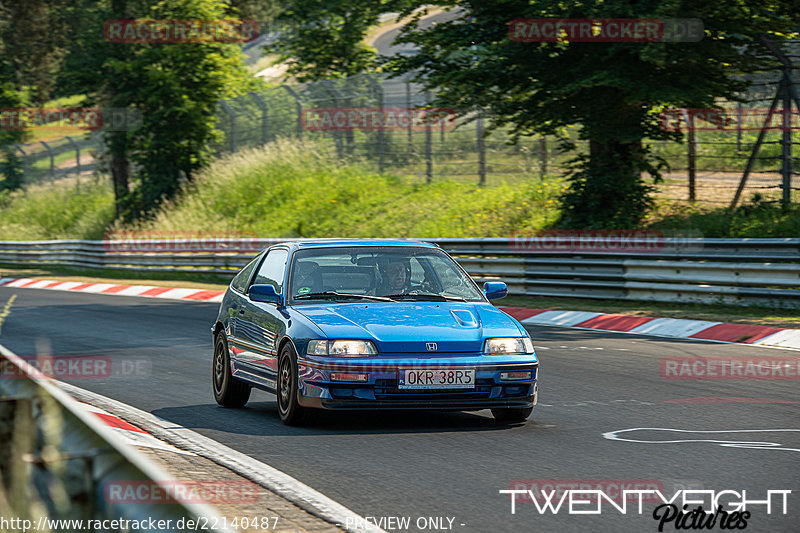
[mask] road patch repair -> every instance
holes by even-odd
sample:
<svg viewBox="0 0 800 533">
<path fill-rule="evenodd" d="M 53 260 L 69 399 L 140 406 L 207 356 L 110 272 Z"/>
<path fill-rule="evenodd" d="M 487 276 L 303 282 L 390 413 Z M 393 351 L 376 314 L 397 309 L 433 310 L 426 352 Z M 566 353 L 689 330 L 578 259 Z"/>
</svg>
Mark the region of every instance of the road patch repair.
<svg viewBox="0 0 800 533">
<path fill-rule="evenodd" d="M 768 347 L 800 350 L 800 329 L 793 329 L 754 325 L 725 323 L 708 321 L 609 314 L 599 312 L 500 307 L 504 311 L 518 320 L 524 325 L 542 325 L 665 337 L 693 339 L 725 343 L 737 343 Z M 0 278 L 0 287 L 52 290 L 99 294 L 210 302 L 221 302 L 225 291 L 151 286 L 147 285 L 119 285 L 104 283 L 84 283 L 71 281 L 41 280 L 22 278 Z"/>
</svg>

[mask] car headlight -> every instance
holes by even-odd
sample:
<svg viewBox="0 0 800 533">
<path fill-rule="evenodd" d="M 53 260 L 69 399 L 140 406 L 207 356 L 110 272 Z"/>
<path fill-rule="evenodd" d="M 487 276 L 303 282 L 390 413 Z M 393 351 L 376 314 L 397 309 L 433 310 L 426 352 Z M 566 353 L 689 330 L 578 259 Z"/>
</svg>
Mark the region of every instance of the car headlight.
<svg viewBox="0 0 800 533">
<path fill-rule="evenodd" d="M 367 340 L 311 340 L 308 345 L 307 354 L 311 355 L 326 356 L 355 357 L 376 355 L 377 351 L 373 343 Z"/>
<path fill-rule="evenodd" d="M 483 354 L 530 354 L 534 353 L 534 348 L 530 337 L 511 337 L 509 338 L 492 338 L 486 339 Z"/>
</svg>

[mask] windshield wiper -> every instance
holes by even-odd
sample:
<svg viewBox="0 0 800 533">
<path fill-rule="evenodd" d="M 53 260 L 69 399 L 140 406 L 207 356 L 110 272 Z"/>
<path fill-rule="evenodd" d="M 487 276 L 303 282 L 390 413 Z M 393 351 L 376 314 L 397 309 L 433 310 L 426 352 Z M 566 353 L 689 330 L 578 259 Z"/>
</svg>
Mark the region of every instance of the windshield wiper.
<svg viewBox="0 0 800 533">
<path fill-rule="evenodd" d="M 398 294 L 388 295 L 388 298 L 395 300 L 408 300 L 431 301 L 453 301 L 466 302 L 467 300 L 461 297 L 447 296 L 438 294 L 424 293 L 419 294 Z"/>
<path fill-rule="evenodd" d="M 350 293 L 345 293 L 334 291 L 326 291 L 322 292 L 308 293 L 294 296 L 294 300 L 307 299 L 367 299 L 381 301 L 392 301 L 392 298 L 385 297 L 362 294 Z"/>
</svg>

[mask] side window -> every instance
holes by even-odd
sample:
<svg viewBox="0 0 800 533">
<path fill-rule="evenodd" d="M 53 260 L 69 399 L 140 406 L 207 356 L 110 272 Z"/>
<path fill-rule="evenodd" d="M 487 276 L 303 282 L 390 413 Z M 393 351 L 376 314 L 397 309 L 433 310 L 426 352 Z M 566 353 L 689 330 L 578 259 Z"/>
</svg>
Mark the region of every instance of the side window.
<svg viewBox="0 0 800 533">
<path fill-rule="evenodd" d="M 260 254 L 240 271 L 233 279 L 230 286 L 237 291 L 243 293 L 247 287 L 247 283 L 255 267 L 258 263 L 262 255 Z"/>
<path fill-rule="evenodd" d="M 269 252 L 254 279 L 253 284 L 268 284 L 274 286 L 277 293 L 281 293 L 288 254 L 288 251 L 283 249 L 277 249 Z"/>
</svg>

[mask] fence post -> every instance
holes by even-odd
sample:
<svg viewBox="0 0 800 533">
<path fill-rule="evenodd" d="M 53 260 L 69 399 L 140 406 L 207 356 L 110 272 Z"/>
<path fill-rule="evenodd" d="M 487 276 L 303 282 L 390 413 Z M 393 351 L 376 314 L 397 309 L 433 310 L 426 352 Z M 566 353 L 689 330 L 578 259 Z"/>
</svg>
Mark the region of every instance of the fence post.
<svg viewBox="0 0 800 533">
<path fill-rule="evenodd" d="M 38 141 L 43 145 L 47 151 L 49 156 L 50 162 L 50 171 L 49 169 L 51 180 L 55 180 L 55 172 L 54 155 L 52 150 L 48 144 L 44 141 Z"/>
<path fill-rule="evenodd" d="M 689 189 L 688 194 L 688 201 L 691 203 L 695 203 L 696 199 L 696 141 L 695 130 L 693 120 L 685 109 L 682 112 L 684 119 L 687 125 L 687 140 L 688 185 Z"/>
<path fill-rule="evenodd" d="M 298 139 L 302 139 L 303 132 L 302 115 L 302 105 L 301 100 L 299 96 L 292 88 L 287 85 L 282 85 L 283 88 L 294 98 L 296 102 L 297 118 L 297 135 Z"/>
<path fill-rule="evenodd" d="M 781 168 L 782 180 L 782 205 L 787 209 L 791 203 L 792 159 L 792 139 L 791 118 L 792 96 L 791 98 L 792 81 L 790 74 L 790 67 L 784 65 L 783 76 L 781 81 L 783 94 L 782 97 L 782 138 L 781 142 L 782 148 L 782 164 Z"/>
<path fill-rule="evenodd" d="M 372 76 L 366 75 L 366 77 L 376 96 L 380 116 L 384 119 L 384 96 L 383 91 L 379 83 L 374 80 Z M 378 130 L 378 152 L 379 172 L 383 173 L 384 167 L 385 137 L 384 125 L 382 123 Z"/>
<path fill-rule="evenodd" d="M 411 84 L 407 79 L 405 83 L 406 101 L 406 109 L 410 111 L 412 107 L 411 90 Z M 409 150 L 413 148 L 412 126 L 413 120 L 409 120 L 407 131 L 407 139 Z"/>
<path fill-rule="evenodd" d="M 478 109 L 478 114 L 476 122 L 476 131 L 478 155 L 478 164 L 479 186 L 484 186 L 486 181 L 485 141 L 484 137 L 485 129 L 483 113 L 483 109 Z"/>
<path fill-rule="evenodd" d="M 743 111 L 741 102 L 737 102 L 737 138 L 736 136 L 737 154 L 741 150 L 742 130 L 742 113 Z"/>
<path fill-rule="evenodd" d="M 267 144 L 268 140 L 268 107 L 266 103 L 259 95 L 254 92 L 250 92 L 248 93 L 259 107 L 261 111 L 261 120 L 262 140 L 262 144 Z"/>
<path fill-rule="evenodd" d="M 232 108 L 224 101 L 220 101 L 220 107 L 230 116 L 231 124 L 231 128 L 230 133 L 228 138 L 229 142 L 229 149 L 231 153 L 236 152 L 236 116 Z"/>
<path fill-rule="evenodd" d="M 426 182 L 431 184 L 433 173 L 432 148 L 432 130 L 430 122 L 426 116 L 425 125 L 425 136 L 426 140 L 425 149 L 426 171 Z M 425 93 L 425 99 L 426 107 L 430 102 L 430 92 L 426 90 Z"/>
<path fill-rule="evenodd" d="M 321 81 L 322 86 L 325 87 L 333 99 L 334 107 L 337 108 L 341 105 L 342 100 L 338 91 L 333 86 L 332 82 L 326 79 Z M 334 130 L 333 134 L 335 142 L 338 158 L 342 159 L 344 155 L 343 152 L 343 148 L 342 135 L 340 131 Z"/>
<path fill-rule="evenodd" d="M 542 135 L 539 141 L 540 147 L 540 180 L 544 180 L 545 176 L 547 172 L 547 145 L 546 136 Z"/>
<path fill-rule="evenodd" d="M 80 147 L 70 136 L 66 136 L 65 138 L 75 151 L 76 155 L 76 166 L 78 175 L 82 174 L 81 173 L 80 152 Z"/>
<path fill-rule="evenodd" d="M 22 179 L 24 183 L 27 176 L 27 169 L 28 165 L 27 160 L 27 154 L 20 144 L 16 144 L 12 145 L 23 155 L 22 161 L 23 163 L 22 167 L 23 171 Z"/>
</svg>

